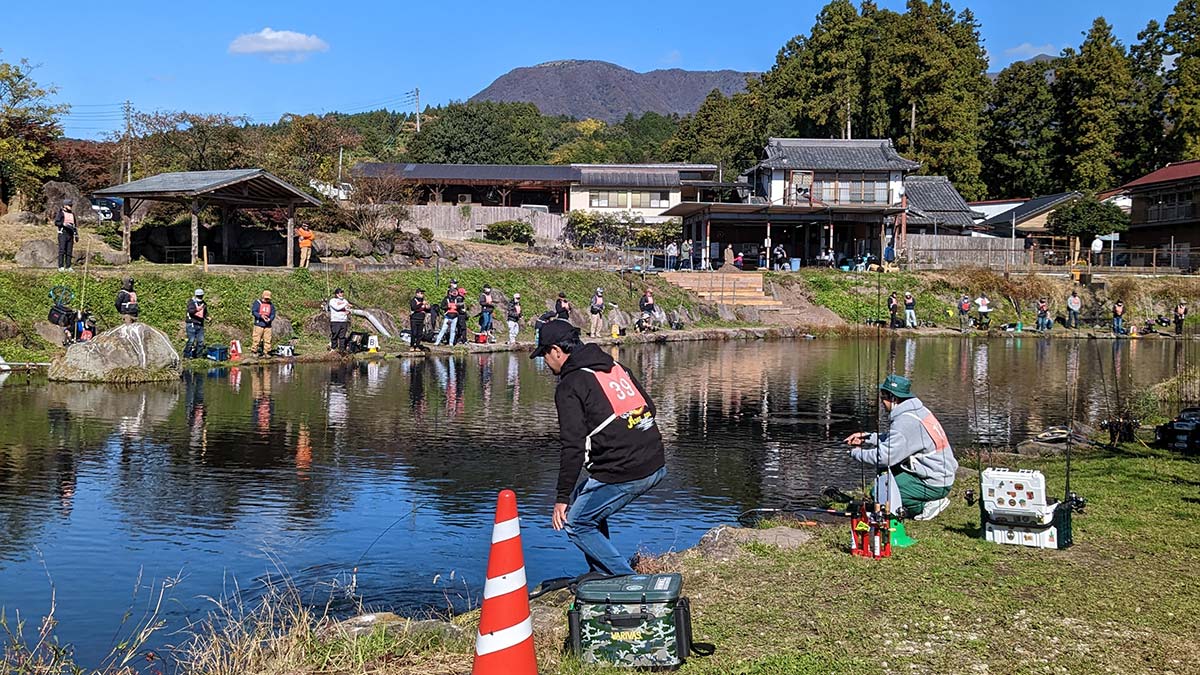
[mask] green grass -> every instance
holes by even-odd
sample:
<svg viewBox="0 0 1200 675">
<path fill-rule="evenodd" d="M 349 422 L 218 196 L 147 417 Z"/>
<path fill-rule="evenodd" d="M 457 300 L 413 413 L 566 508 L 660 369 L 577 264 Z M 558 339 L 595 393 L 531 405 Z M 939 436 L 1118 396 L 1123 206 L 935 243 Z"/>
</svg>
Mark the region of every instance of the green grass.
<svg viewBox="0 0 1200 675">
<path fill-rule="evenodd" d="M 584 308 L 597 285 L 606 288 L 606 297 L 626 311 L 636 310 L 638 296 L 646 286 L 652 287 L 660 307 L 670 310 L 681 306 L 696 309 L 695 297 L 650 275 L 645 281 L 636 276 L 587 270 L 506 269 L 500 270 L 465 269 L 419 270 L 378 273 L 321 273 L 298 269 L 289 273 L 203 273 L 194 267 L 136 266 L 125 272 L 91 270 L 85 288 L 83 273 L 0 270 L 0 316 L 18 324 L 19 336 L 0 341 L 0 354 L 9 361 L 46 360 L 62 350 L 37 336 L 33 328 L 35 322 L 44 321 L 51 304 L 47 294 L 56 284 L 70 287 L 76 295 L 74 307 L 84 306 L 96 315 L 101 329 L 120 323 L 113 302 L 122 276 L 133 275 L 141 309 L 140 320 L 167 333 L 181 348 L 185 340 L 183 320 L 186 304 L 197 286 L 205 289 L 211 315 L 206 337 L 210 345 L 236 338 L 246 343 L 251 328 L 250 305 L 265 289 L 271 290 L 280 314 L 291 320 L 300 353 L 324 351 L 329 336 L 305 331 L 305 320 L 321 311 L 320 306 L 336 286 L 344 288 L 350 301 L 360 307 L 380 308 L 392 314 L 400 325 L 407 321 L 409 300 L 417 287 L 424 287 L 431 301 L 440 301 L 451 277 L 467 288 L 471 315 L 478 313 L 477 297 L 485 282 L 508 296 L 518 291 L 525 302 L 524 339 L 532 336 L 532 322 L 559 291 L 564 291 L 577 307 Z M 398 341 L 383 346 L 399 348 Z M 701 325 L 717 327 L 717 321 Z"/>
</svg>

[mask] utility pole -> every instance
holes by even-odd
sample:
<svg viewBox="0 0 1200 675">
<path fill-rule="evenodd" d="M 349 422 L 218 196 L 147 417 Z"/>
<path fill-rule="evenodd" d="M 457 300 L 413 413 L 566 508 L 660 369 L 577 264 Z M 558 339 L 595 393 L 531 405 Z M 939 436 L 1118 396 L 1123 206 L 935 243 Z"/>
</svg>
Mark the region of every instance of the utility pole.
<svg viewBox="0 0 1200 675">
<path fill-rule="evenodd" d="M 421 112 L 419 92 L 419 88 L 414 88 L 416 117 L 416 132 L 420 134 L 421 126 Z"/>
<path fill-rule="evenodd" d="M 132 182 L 131 171 L 132 156 L 131 145 L 132 117 L 132 109 L 131 102 L 127 99 L 124 104 L 125 126 L 124 142 L 125 158 L 125 178 L 126 182 Z"/>
<path fill-rule="evenodd" d="M 342 176 L 343 160 L 343 156 L 344 148 L 339 146 L 338 172 L 337 175 L 337 189 L 341 190 Z"/>
</svg>

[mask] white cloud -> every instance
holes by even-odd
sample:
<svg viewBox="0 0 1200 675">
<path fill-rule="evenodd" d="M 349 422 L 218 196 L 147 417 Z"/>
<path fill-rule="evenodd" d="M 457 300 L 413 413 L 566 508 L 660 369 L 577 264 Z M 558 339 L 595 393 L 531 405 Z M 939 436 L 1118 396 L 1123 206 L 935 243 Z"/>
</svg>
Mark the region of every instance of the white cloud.
<svg viewBox="0 0 1200 675">
<path fill-rule="evenodd" d="M 680 64 L 682 60 L 682 55 L 680 51 L 676 49 L 677 50 L 671 50 L 661 57 L 660 62 L 663 65 L 669 65 L 674 66 Z"/>
<path fill-rule="evenodd" d="M 1060 52 L 1059 48 L 1052 44 L 1036 45 L 1026 42 L 1017 46 L 1004 50 L 1004 56 L 1015 59 L 1028 59 L 1043 54 L 1054 56 Z"/>
<path fill-rule="evenodd" d="M 310 53 L 328 51 L 329 45 L 317 36 L 287 30 L 277 31 L 267 27 L 258 32 L 239 35 L 229 44 L 228 52 L 232 54 L 261 54 L 276 62 L 292 62 L 304 60 Z"/>
</svg>

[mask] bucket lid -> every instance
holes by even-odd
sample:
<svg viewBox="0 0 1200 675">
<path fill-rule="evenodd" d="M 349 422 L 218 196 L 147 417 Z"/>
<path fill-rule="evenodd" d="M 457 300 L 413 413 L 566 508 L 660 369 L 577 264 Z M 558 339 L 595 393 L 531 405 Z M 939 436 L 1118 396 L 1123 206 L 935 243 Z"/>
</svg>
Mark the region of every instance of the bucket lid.
<svg viewBox="0 0 1200 675">
<path fill-rule="evenodd" d="M 649 602 L 659 603 L 677 600 L 682 590 L 682 576 L 676 572 L 663 574 L 622 576 L 586 581 L 578 585 L 576 593 L 577 599 L 584 602 L 599 603 L 610 602 L 619 604 Z"/>
</svg>

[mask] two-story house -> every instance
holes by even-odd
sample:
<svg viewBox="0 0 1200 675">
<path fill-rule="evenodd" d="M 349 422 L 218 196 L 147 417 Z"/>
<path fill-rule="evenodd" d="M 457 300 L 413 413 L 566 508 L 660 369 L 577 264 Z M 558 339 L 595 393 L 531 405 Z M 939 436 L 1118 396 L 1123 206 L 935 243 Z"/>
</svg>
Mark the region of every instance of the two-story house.
<svg viewBox="0 0 1200 675">
<path fill-rule="evenodd" d="M 1195 247 L 1200 247 L 1200 160 L 1191 160 L 1171 164 L 1128 183 L 1121 190 L 1131 198 L 1130 229 L 1124 238 L 1131 248 L 1168 248 L 1173 244 L 1175 254 L 1185 254 Z"/>
</svg>

